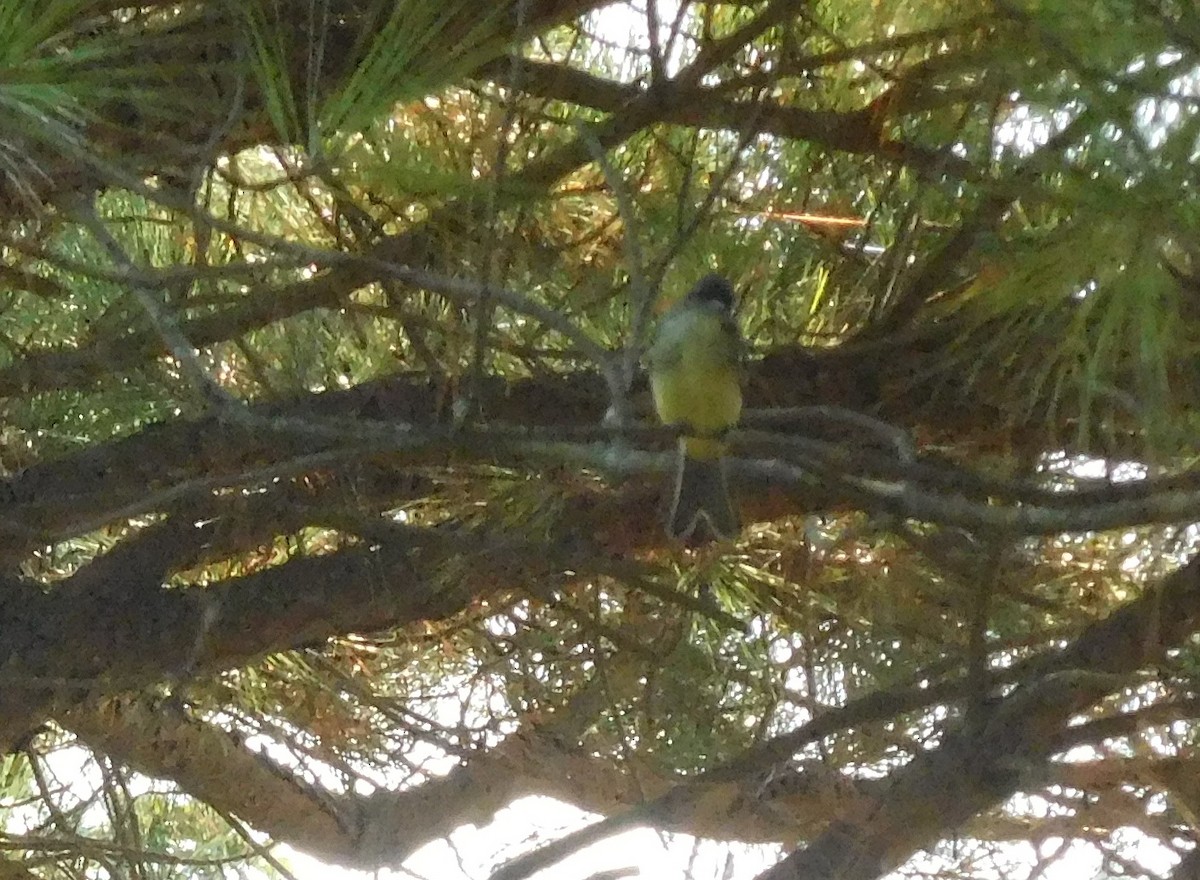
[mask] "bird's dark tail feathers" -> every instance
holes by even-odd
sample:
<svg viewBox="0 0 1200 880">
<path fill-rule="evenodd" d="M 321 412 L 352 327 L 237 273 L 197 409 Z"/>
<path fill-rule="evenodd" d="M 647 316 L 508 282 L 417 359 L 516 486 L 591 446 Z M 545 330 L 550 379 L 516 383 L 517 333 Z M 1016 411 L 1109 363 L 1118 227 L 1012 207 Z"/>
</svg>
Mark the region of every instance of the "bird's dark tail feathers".
<svg viewBox="0 0 1200 880">
<path fill-rule="evenodd" d="M 737 513 L 731 501 L 727 484 L 723 458 L 702 458 L 686 455 L 681 449 L 673 496 L 667 520 L 667 532 L 673 538 L 680 540 L 713 538 L 727 540 L 735 538 L 740 529 Z"/>
</svg>

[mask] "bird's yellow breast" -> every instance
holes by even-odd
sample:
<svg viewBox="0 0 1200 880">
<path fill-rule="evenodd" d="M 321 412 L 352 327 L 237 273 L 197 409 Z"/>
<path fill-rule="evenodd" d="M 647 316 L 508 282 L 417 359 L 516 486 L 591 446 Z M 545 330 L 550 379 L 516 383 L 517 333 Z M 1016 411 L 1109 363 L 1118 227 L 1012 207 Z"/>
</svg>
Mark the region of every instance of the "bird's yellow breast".
<svg viewBox="0 0 1200 880">
<path fill-rule="evenodd" d="M 742 402 L 740 382 L 740 351 L 736 328 L 723 314 L 708 309 L 684 308 L 670 313 L 664 318 L 649 356 L 651 389 L 657 413 L 664 424 L 688 426 L 687 453 L 699 457 L 713 457 L 721 454 L 722 446 L 710 439 L 736 425 L 740 417 Z"/>
</svg>

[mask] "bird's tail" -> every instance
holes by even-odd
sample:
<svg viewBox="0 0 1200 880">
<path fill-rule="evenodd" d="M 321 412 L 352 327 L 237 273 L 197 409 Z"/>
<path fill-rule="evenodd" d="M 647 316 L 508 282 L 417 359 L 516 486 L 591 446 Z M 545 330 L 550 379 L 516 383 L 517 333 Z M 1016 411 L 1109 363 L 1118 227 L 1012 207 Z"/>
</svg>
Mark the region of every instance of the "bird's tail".
<svg viewBox="0 0 1200 880">
<path fill-rule="evenodd" d="M 676 481 L 667 523 L 667 532 L 673 539 L 686 540 L 696 534 L 698 529 L 706 529 L 714 538 L 726 540 L 736 537 L 740 528 L 737 513 L 733 506 L 728 490 L 723 459 L 718 455 L 707 454 L 713 451 L 723 451 L 723 445 L 710 450 L 706 447 L 702 450 L 694 448 L 697 443 L 717 443 L 699 438 L 684 438 L 681 443 Z"/>
</svg>

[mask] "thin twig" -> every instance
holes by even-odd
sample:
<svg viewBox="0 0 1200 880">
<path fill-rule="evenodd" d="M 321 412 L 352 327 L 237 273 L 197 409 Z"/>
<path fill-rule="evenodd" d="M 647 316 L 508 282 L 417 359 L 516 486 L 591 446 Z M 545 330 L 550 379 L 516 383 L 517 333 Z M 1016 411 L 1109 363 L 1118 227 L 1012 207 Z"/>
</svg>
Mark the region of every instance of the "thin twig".
<svg viewBox="0 0 1200 880">
<path fill-rule="evenodd" d="M 174 315 L 159 301 L 151 290 L 140 281 L 138 268 L 96 213 L 90 200 L 84 198 L 75 201 L 73 214 L 104 249 L 113 263 L 129 273 L 129 291 L 140 306 L 194 388 L 210 407 L 220 410 L 231 410 L 242 408 L 243 404 L 219 386 L 199 360 L 196 349 L 183 334 Z"/>
<path fill-rule="evenodd" d="M 453 411 L 456 418 L 461 421 L 472 417 L 483 404 L 482 393 L 488 344 L 493 326 L 493 300 L 491 290 L 499 272 L 499 244 L 503 239 L 499 227 L 500 205 L 499 195 L 506 180 L 511 147 L 509 136 L 517 117 L 517 93 L 520 89 L 522 70 L 519 54 L 514 53 L 511 59 L 510 84 L 499 132 L 491 187 L 488 191 L 483 227 L 490 231 L 482 261 L 482 289 L 474 310 L 473 338 L 470 371 L 460 398 L 454 402 Z M 526 0 L 518 0 L 515 10 L 517 32 L 524 29 L 526 11 Z"/>
<path fill-rule="evenodd" d="M 629 276 L 633 315 L 629 335 L 621 359 L 621 384 L 611 402 L 619 424 L 627 423 L 632 418 L 627 394 L 640 354 L 641 342 L 647 328 L 654 300 L 653 292 L 646 279 L 644 271 L 645 263 L 640 243 L 639 224 L 635 213 L 633 200 L 625 181 L 608 160 L 603 147 L 592 130 L 584 126 L 578 126 L 578 133 L 602 171 L 607 183 L 617 202 L 618 213 L 622 220 L 623 254 Z"/>
</svg>

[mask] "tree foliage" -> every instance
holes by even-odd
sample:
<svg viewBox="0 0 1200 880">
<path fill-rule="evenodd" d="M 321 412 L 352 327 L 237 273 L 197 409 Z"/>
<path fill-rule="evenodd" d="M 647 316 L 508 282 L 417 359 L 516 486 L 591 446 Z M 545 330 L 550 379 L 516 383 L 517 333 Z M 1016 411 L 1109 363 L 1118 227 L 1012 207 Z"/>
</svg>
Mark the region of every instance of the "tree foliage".
<svg viewBox="0 0 1200 880">
<path fill-rule="evenodd" d="M 1200 576 L 1196 562 L 1200 218 L 1193 174 L 1200 124 L 1200 19 L 1192 5 L 1161 0 L 838 0 L 390 2 L 384 0 L 0 3 L 0 384 L 5 416 L 0 435 L 0 797 L 3 877 L 146 877 L 287 874 L 275 843 L 353 868 L 399 868 L 423 846 L 539 794 L 595 814 L 587 826 L 471 857 L 477 876 L 516 880 L 631 826 L 767 847 L 767 870 L 736 849 L 725 876 L 851 879 L 889 874 L 1036 876 L 1056 860 L 1090 858 L 1109 876 L 1196 872 L 1200 804 L 1195 757 Z M 728 462 L 746 526 L 738 542 L 680 548 L 662 535 L 660 494 L 673 465 L 673 431 L 653 426 L 641 361 L 658 310 L 710 270 L 734 281 L 748 350 L 745 415 Z"/>
</svg>

